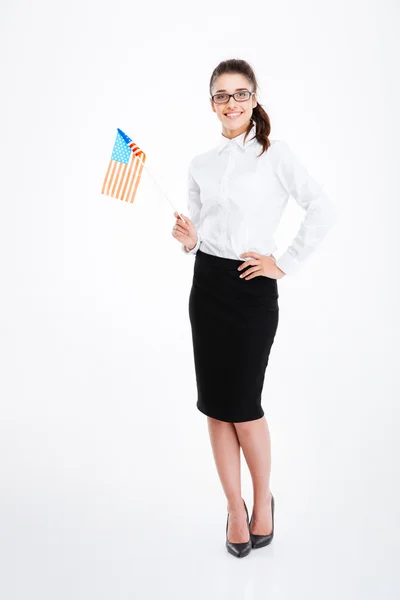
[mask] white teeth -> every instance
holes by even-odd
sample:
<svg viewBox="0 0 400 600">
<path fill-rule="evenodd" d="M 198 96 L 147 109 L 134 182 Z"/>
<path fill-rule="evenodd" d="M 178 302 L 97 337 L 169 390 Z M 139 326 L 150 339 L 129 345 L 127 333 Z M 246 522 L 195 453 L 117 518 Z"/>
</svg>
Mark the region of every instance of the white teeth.
<svg viewBox="0 0 400 600">
<path fill-rule="evenodd" d="M 241 114 L 242 113 L 232 113 L 231 114 L 227 114 L 225 115 L 229 118 L 235 118 Z"/>
</svg>

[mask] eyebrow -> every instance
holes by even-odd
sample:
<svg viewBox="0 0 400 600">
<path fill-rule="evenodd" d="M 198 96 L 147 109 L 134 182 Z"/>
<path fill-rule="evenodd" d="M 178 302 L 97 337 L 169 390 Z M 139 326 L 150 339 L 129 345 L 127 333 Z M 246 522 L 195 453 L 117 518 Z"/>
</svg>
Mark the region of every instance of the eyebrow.
<svg viewBox="0 0 400 600">
<path fill-rule="evenodd" d="M 236 93 L 236 91 L 247 90 L 248 92 L 247 88 L 236 88 L 235 91 Z M 221 90 L 217 90 L 215 93 L 223 92 L 227 92 L 227 90 L 225 89 L 219 89 Z"/>
</svg>

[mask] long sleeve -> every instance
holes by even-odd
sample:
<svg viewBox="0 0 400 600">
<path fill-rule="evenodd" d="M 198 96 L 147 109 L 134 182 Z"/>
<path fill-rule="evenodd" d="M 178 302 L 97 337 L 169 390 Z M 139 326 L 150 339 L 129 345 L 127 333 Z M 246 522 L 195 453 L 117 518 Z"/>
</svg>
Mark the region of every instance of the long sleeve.
<svg viewBox="0 0 400 600">
<path fill-rule="evenodd" d="M 201 242 L 200 235 L 200 214 L 201 210 L 200 189 L 191 172 L 191 166 L 190 164 L 188 169 L 187 190 L 187 204 L 189 217 L 195 226 L 197 231 L 198 239 L 196 246 L 188 252 L 183 244 L 181 246 L 181 250 L 186 254 L 196 254 Z"/>
<path fill-rule="evenodd" d="M 297 233 L 291 244 L 275 263 L 284 272 L 289 275 L 295 274 L 305 261 L 317 248 L 329 230 L 337 222 L 337 213 L 335 207 L 322 189 L 322 185 L 313 178 L 299 161 L 291 150 L 286 142 L 280 140 L 275 143 L 279 145 L 279 156 L 276 167 L 278 176 L 285 189 L 306 212 L 305 216 L 301 223 Z"/>
</svg>

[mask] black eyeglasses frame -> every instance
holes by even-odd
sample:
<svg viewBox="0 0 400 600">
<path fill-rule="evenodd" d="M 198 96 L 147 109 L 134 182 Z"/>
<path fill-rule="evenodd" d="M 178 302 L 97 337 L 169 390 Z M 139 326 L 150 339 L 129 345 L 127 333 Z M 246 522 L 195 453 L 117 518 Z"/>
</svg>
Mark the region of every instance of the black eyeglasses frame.
<svg viewBox="0 0 400 600">
<path fill-rule="evenodd" d="M 222 94 L 222 92 L 220 92 L 211 96 L 212 101 L 216 104 L 227 104 L 230 100 L 231 96 L 232 97 L 238 102 L 245 102 L 249 100 L 255 93 L 254 91 L 242 90 L 237 92 L 233 94 L 227 94 L 228 98 L 226 102 L 215 102 L 214 97 L 218 95 Z M 236 94 L 239 94 L 244 92 L 246 92 L 250 94 L 250 96 L 244 100 L 240 100 L 236 98 L 235 99 Z"/>
</svg>

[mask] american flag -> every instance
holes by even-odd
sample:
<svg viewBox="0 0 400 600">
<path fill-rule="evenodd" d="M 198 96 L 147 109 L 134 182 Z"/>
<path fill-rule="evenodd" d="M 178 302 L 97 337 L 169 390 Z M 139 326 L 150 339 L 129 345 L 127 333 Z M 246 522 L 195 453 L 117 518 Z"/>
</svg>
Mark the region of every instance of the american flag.
<svg viewBox="0 0 400 600">
<path fill-rule="evenodd" d="M 108 196 L 132 203 L 134 200 L 146 158 L 145 154 L 122 130 L 118 128 L 113 150 L 104 181 L 101 193 Z"/>
</svg>

